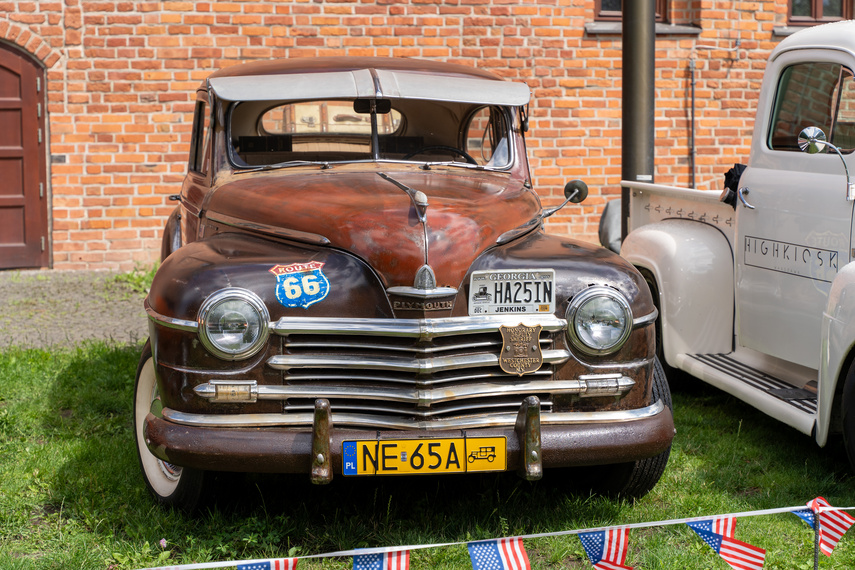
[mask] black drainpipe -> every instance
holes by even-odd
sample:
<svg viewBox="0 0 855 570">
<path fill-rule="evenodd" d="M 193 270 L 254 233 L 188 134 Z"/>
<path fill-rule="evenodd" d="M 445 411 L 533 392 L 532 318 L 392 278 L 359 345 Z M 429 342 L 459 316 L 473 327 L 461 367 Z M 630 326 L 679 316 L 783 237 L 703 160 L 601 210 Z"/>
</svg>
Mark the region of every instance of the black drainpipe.
<svg viewBox="0 0 855 570">
<path fill-rule="evenodd" d="M 653 183 L 654 161 L 655 44 L 655 0 L 632 0 L 622 2 L 622 60 L 623 64 L 622 91 L 622 180 Z M 629 190 L 622 187 L 622 217 L 621 234 L 624 239 L 628 232 L 627 224 L 629 215 Z"/>
</svg>

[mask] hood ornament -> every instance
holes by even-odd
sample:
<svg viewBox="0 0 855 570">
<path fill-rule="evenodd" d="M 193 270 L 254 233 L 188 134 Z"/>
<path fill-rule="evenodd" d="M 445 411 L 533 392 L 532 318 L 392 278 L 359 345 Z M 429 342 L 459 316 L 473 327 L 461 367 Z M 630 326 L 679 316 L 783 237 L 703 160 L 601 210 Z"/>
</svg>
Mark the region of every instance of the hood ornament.
<svg viewBox="0 0 855 570">
<path fill-rule="evenodd" d="M 435 273 L 429 265 L 425 264 L 417 270 L 414 282 L 414 289 L 421 290 L 431 290 L 436 289 L 436 280 Z"/>
<path fill-rule="evenodd" d="M 423 224 L 426 220 L 426 212 L 428 205 L 428 201 L 427 197 L 424 192 L 420 191 L 416 191 L 412 195 L 412 199 L 415 206 L 419 215 L 419 219 Z"/>
<path fill-rule="evenodd" d="M 426 299 L 452 296 L 457 294 L 457 289 L 453 287 L 437 287 L 435 274 L 432 268 L 426 263 L 417 270 L 412 287 L 400 286 L 391 287 L 387 289 L 387 293 L 408 297 L 413 297 Z"/>
</svg>

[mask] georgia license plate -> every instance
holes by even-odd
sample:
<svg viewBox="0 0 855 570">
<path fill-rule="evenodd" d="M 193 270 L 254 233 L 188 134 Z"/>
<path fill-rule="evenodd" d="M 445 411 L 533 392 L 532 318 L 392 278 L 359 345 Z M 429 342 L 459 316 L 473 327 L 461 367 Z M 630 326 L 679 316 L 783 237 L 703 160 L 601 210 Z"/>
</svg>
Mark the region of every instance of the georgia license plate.
<svg viewBox="0 0 855 570">
<path fill-rule="evenodd" d="M 342 445 L 343 457 L 343 475 L 378 475 L 456 473 L 469 472 L 502 471 L 506 469 L 506 437 L 479 437 L 473 438 L 411 439 L 407 440 L 366 440 L 344 441 Z"/>
<path fill-rule="evenodd" d="M 490 271 L 476 271 L 470 276 L 469 315 L 552 313 L 555 307 L 554 290 L 555 271 L 551 269 L 536 270 Z"/>
</svg>

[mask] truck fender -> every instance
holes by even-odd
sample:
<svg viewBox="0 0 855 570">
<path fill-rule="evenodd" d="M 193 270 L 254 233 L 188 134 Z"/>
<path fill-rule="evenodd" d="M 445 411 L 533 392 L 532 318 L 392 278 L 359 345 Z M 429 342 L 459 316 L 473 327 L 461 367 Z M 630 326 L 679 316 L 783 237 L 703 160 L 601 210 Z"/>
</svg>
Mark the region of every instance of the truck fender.
<svg viewBox="0 0 855 570">
<path fill-rule="evenodd" d="M 662 354 L 668 365 L 679 369 L 682 355 L 704 353 L 728 353 L 733 350 L 734 304 L 733 250 L 723 232 L 713 226 L 697 221 L 678 219 L 668 219 L 641 227 L 631 232 L 623 243 L 620 255 L 638 268 L 644 274 L 659 309 Z"/>
<path fill-rule="evenodd" d="M 180 207 L 176 207 L 171 213 L 168 218 L 165 227 L 161 245 L 161 262 L 167 258 L 170 254 L 182 246 L 181 230 L 181 226 L 180 222 L 181 218 Z"/>
<path fill-rule="evenodd" d="M 832 283 L 826 308 L 823 314 L 822 333 L 822 351 L 820 367 L 818 393 L 818 413 L 815 438 L 819 446 L 825 446 L 830 433 L 842 431 L 842 422 L 843 388 L 852 363 L 855 358 L 855 262 L 846 265 L 840 270 Z"/>
</svg>

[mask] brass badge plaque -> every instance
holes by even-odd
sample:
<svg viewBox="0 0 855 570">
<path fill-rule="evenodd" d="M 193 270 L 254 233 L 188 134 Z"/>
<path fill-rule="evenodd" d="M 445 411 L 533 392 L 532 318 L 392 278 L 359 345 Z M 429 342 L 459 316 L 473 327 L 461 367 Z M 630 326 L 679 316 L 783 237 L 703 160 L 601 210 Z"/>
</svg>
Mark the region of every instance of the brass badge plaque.
<svg viewBox="0 0 855 570">
<path fill-rule="evenodd" d="M 499 359 L 500 369 L 509 374 L 521 375 L 537 371 L 543 363 L 543 357 L 539 342 L 539 336 L 542 329 L 541 324 L 531 327 L 521 324 L 511 327 L 504 325 L 500 326 L 503 343 Z"/>
</svg>

